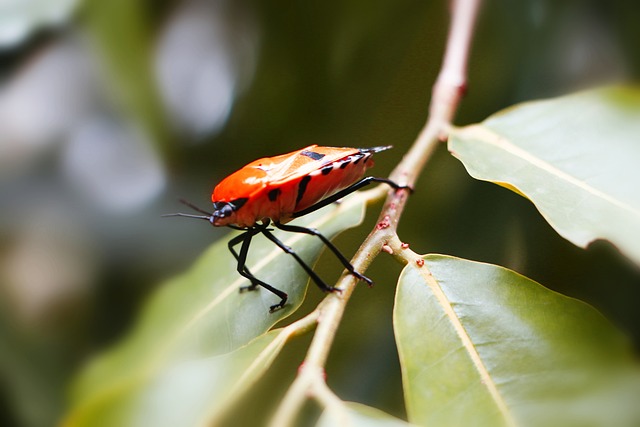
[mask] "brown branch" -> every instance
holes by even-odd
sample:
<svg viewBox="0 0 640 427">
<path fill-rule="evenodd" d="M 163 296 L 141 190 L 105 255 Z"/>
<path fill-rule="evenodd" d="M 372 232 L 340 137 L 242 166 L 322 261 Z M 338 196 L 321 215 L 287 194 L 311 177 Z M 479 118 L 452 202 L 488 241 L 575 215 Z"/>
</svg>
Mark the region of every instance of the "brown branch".
<svg viewBox="0 0 640 427">
<path fill-rule="evenodd" d="M 451 22 L 443 64 L 433 90 L 428 121 L 410 149 L 389 177 L 400 184 L 413 185 L 439 142 L 446 137 L 461 98 L 465 92 L 467 62 L 475 20 L 481 0 L 452 0 Z M 311 396 L 322 402 L 327 402 L 327 389 L 324 380 L 324 368 L 332 344 L 347 303 L 355 288 L 357 281 L 352 275 L 344 273 L 337 285 L 343 292 L 329 294 L 316 309 L 318 313 L 318 325 L 304 362 L 300 368 L 298 376 L 291 385 L 270 424 L 273 427 L 291 426 L 306 399 Z M 353 258 L 352 263 L 357 271 L 364 272 L 383 248 L 402 262 L 410 262 L 417 256 L 411 251 L 404 251 L 396 232 L 398 223 L 408 197 L 408 190 L 389 191 L 377 224 Z M 384 194 L 377 189 L 366 193 L 370 200 Z M 317 395 L 320 389 L 323 395 Z"/>
</svg>

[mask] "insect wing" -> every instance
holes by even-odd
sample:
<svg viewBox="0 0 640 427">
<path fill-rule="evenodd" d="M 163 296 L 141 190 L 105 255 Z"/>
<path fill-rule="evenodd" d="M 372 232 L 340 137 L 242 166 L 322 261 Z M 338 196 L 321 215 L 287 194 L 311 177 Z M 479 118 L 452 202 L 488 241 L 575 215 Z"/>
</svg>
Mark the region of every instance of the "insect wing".
<svg viewBox="0 0 640 427">
<path fill-rule="evenodd" d="M 275 160 L 281 157 L 288 157 L 288 159 L 282 161 L 278 167 L 269 172 L 269 185 L 276 186 L 303 177 L 323 168 L 325 166 L 348 156 L 360 152 L 355 148 L 331 147 L 325 147 L 313 145 L 296 152 L 281 156 L 277 156 L 271 159 Z"/>
</svg>

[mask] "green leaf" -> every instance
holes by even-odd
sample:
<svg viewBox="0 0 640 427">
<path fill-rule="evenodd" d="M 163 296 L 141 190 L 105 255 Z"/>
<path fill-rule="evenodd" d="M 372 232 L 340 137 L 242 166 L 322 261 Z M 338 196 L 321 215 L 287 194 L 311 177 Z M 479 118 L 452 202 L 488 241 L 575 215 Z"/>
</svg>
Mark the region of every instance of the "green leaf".
<svg viewBox="0 0 640 427">
<path fill-rule="evenodd" d="M 494 182 L 509 188 L 531 200 L 550 224 L 564 237 L 580 247 L 586 247 L 595 239 L 608 239 L 636 262 L 640 262 L 640 167 L 640 89 L 609 88 L 590 91 L 550 100 L 532 102 L 519 105 L 492 116 L 480 124 L 456 129 L 452 132 L 449 144 L 450 151 L 463 162 L 469 173 L 475 178 Z"/>
<path fill-rule="evenodd" d="M 358 427 L 410 427 L 411 424 L 391 416 L 380 410 L 364 405 L 352 402 L 344 402 L 344 404 L 338 404 L 327 407 L 315 427 L 335 427 L 339 426 Z"/>
<path fill-rule="evenodd" d="M 640 392 L 640 370 L 625 338 L 593 308 L 584 303 L 554 292 L 508 269 L 441 255 L 428 255 L 423 268 L 411 263 L 406 266 L 399 280 L 394 311 L 394 325 L 402 370 L 407 410 L 410 422 L 426 426 L 617 426 L 640 425 L 640 406 L 636 403 Z"/>
<path fill-rule="evenodd" d="M 113 426 L 150 426 L 161 427 L 209 425 L 240 395 L 266 371 L 285 343 L 289 335 L 284 330 L 274 330 L 231 353 L 182 361 L 158 373 L 148 390 L 142 393 L 132 390 L 118 394 L 110 399 L 94 406 L 91 411 L 73 419 L 68 425 Z"/>
<path fill-rule="evenodd" d="M 250 346 L 239 349 L 263 334 L 276 323 L 296 310 L 304 297 L 308 277 L 295 261 L 266 239 L 257 236 L 252 244 L 247 265 L 256 276 L 288 293 L 289 301 L 284 309 L 269 314 L 268 307 L 279 301 L 278 297 L 263 289 L 239 294 L 239 287 L 249 285 L 236 271 L 236 262 L 227 249 L 226 239 L 213 245 L 187 273 L 170 281 L 149 301 L 132 333 L 118 346 L 95 360 L 79 375 L 72 389 L 72 406 L 65 425 L 82 426 L 124 426 L 157 425 L 158 404 L 162 406 L 163 419 L 176 419 L 188 403 L 183 401 L 186 396 L 200 405 L 198 413 L 190 413 L 190 420 L 205 419 L 231 402 L 228 398 L 223 401 L 207 398 L 219 390 L 206 387 L 196 387 L 187 393 L 183 390 L 200 375 L 207 378 L 223 374 L 227 383 L 238 387 L 242 370 L 233 357 L 220 357 L 237 350 L 245 357 L 258 354 L 267 360 L 275 354 L 262 352 L 271 342 L 256 340 Z M 329 237 L 360 223 L 364 212 L 364 197 L 356 195 L 305 217 L 299 224 L 315 227 Z M 304 234 L 273 232 L 286 244 L 293 247 L 308 264 L 315 262 L 323 246 L 318 238 Z M 248 381 L 252 381 L 263 369 L 258 369 Z"/>
</svg>

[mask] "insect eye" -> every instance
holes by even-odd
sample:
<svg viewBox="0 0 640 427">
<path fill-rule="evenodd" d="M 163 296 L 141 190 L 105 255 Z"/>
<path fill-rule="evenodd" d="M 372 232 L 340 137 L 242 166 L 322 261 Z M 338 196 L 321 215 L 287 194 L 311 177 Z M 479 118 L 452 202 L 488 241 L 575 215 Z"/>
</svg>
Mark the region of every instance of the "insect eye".
<svg viewBox="0 0 640 427">
<path fill-rule="evenodd" d="M 226 217 L 232 214 L 234 211 L 233 207 L 229 204 L 226 204 L 226 205 L 222 207 L 221 212 L 223 217 Z"/>
<path fill-rule="evenodd" d="M 214 210 L 213 217 L 220 218 L 224 218 L 232 214 L 234 210 L 232 205 L 226 202 L 214 202 Z"/>
</svg>

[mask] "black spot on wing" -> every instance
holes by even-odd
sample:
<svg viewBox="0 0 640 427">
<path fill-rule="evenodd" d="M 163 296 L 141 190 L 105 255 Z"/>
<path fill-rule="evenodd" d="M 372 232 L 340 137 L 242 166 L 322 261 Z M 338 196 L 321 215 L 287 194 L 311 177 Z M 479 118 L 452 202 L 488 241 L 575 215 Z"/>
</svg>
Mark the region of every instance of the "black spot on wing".
<svg viewBox="0 0 640 427">
<path fill-rule="evenodd" d="M 307 186 L 311 179 L 311 176 L 307 175 L 302 178 L 299 184 L 298 188 L 298 192 L 296 200 L 296 204 L 298 204 L 302 199 L 307 188 Z"/>
<path fill-rule="evenodd" d="M 237 198 L 239 199 L 235 199 L 230 202 L 229 203 L 234 211 L 236 211 L 242 207 L 248 200 L 248 198 Z"/>
<path fill-rule="evenodd" d="M 347 160 L 347 161 L 342 162 L 340 166 L 340 169 L 345 169 L 350 163 L 351 162 Z"/>
<path fill-rule="evenodd" d="M 327 175 L 330 174 L 333 169 L 333 167 L 334 166 L 330 165 L 321 170 L 321 171 L 323 175 Z"/>
<path fill-rule="evenodd" d="M 304 156 L 306 156 L 314 160 L 319 160 L 326 156 L 323 154 L 308 150 L 305 150 L 300 153 L 300 154 Z"/>
<path fill-rule="evenodd" d="M 280 195 L 281 194 L 281 190 L 278 188 L 277 188 L 270 190 L 268 193 L 268 198 L 271 202 L 275 202 Z"/>
</svg>

